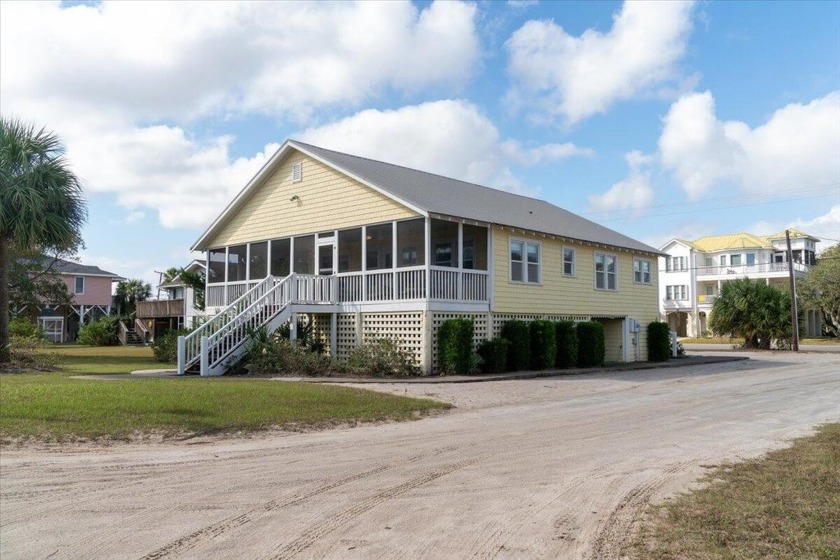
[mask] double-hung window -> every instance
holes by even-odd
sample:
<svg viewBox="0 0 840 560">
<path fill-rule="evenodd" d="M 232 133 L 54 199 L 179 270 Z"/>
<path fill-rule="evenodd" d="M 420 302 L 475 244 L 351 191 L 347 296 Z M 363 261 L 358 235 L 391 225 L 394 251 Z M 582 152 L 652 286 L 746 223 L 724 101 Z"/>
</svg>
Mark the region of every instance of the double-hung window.
<svg viewBox="0 0 840 560">
<path fill-rule="evenodd" d="M 595 253 L 595 288 L 605 290 L 617 290 L 617 256 L 599 253 Z"/>
<path fill-rule="evenodd" d="M 74 295 L 83 295 L 85 286 L 85 278 L 81 276 L 76 276 L 74 282 Z"/>
<path fill-rule="evenodd" d="M 566 276 L 575 276 L 575 249 L 571 248 L 563 247 L 563 274 Z"/>
<path fill-rule="evenodd" d="M 638 283 L 651 284 L 651 262 L 648 260 L 638 259 L 634 259 L 634 281 Z"/>
<path fill-rule="evenodd" d="M 511 240 L 510 245 L 510 277 L 511 281 L 515 282 L 540 283 L 540 244 L 517 240 Z"/>
</svg>

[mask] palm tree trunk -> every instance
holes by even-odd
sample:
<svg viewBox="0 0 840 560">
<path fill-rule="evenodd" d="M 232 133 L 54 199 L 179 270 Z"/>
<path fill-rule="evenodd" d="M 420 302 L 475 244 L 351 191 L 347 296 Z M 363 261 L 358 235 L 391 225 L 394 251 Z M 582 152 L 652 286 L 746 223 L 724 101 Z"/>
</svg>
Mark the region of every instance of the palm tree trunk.
<svg viewBox="0 0 840 560">
<path fill-rule="evenodd" d="M 9 239 L 4 236 L 0 235 L 0 364 L 10 362 L 9 331 L 9 260 L 10 256 L 9 245 Z"/>
</svg>

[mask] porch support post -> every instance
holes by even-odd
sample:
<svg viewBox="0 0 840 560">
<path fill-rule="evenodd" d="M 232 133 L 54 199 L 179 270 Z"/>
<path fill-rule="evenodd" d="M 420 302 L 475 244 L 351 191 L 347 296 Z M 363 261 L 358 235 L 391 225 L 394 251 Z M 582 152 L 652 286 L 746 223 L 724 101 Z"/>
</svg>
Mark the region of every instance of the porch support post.
<svg viewBox="0 0 840 560">
<path fill-rule="evenodd" d="M 355 346 L 360 346 L 363 342 L 363 314 L 358 310 L 355 314 Z"/>
<path fill-rule="evenodd" d="M 203 376 L 209 375 L 209 361 L 208 340 L 206 336 L 202 336 L 200 340 L 200 375 Z"/>
<path fill-rule="evenodd" d="M 432 260 L 431 249 L 431 218 L 427 216 L 424 221 L 424 227 L 425 263 L 425 289 L 426 293 L 424 295 L 425 299 L 431 299 L 432 292 L 431 285 L 431 269 L 430 269 Z"/>
<path fill-rule="evenodd" d="M 397 263 L 398 265 L 397 256 L 398 247 L 397 238 L 397 223 L 395 220 L 392 224 L 392 295 L 391 299 L 395 300 L 399 299 L 397 289 L 398 285 L 397 278 Z"/>
<path fill-rule="evenodd" d="M 330 314 L 330 354 L 332 358 L 337 358 L 337 313 L 334 312 Z"/>
<path fill-rule="evenodd" d="M 180 335 L 177 340 L 177 361 L 178 367 L 177 371 L 178 375 L 185 375 L 185 335 Z"/>
<path fill-rule="evenodd" d="M 298 317 L 296 312 L 292 312 L 290 315 L 290 340 L 293 341 L 297 339 L 297 325 Z"/>
<path fill-rule="evenodd" d="M 367 286 L 368 280 L 366 263 L 367 261 L 367 251 L 366 247 L 367 235 L 366 230 L 368 226 L 363 225 L 361 229 L 361 259 L 362 281 L 362 301 L 367 303 Z"/>
<path fill-rule="evenodd" d="M 463 301 L 463 280 L 464 276 L 463 267 L 463 223 L 458 222 L 458 234 L 457 238 L 458 252 L 458 257 L 457 261 L 458 271 L 456 277 L 457 278 L 456 295 L 458 301 Z"/>
<path fill-rule="evenodd" d="M 433 367 L 432 358 L 433 332 L 431 311 L 426 310 L 421 313 L 421 330 L 422 334 L 421 355 L 421 361 L 420 366 L 423 375 L 433 375 Z"/>
</svg>

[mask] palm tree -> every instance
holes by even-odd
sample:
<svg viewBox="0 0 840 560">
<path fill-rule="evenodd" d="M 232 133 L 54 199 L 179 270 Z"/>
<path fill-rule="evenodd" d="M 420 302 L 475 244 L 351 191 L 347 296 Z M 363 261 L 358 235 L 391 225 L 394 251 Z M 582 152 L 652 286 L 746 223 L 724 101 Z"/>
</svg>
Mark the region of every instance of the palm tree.
<svg viewBox="0 0 840 560">
<path fill-rule="evenodd" d="M 131 279 L 118 282 L 115 295 L 117 310 L 117 314 L 121 316 L 128 316 L 135 312 L 137 301 L 144 301 L 151 296 L 151 287 L 149 283 L 146 283 L 139 279 Z"/>
<path fill-rule="evenodd" d="M 0 364 L 9 360 L 9 343 L 8 322 L 9 316 L 8 277 L 10 250 L 11 246 L 23 250 L 66 252 L 75 250 L 81 243 L 81 228 L 87 217 L 86 205 L 79 180 L 71 170 L 64 156 L 65 148 L 57 136 L 43 128 L 38 130 L 32 125 L 19 120 L 0 117 Z"/>
<path fill-rule="evenodd" d="M 743 337 L 745 341 L 744 346 L 748 348 L 760 348 L 769 349 L 773 339 L 782 346 L 792 338 L 792 327 L 790 319 L 790 295 L 771 286 L 762 281 L 754 282 L 746 278 L 725 282 L 722 286 L 720 294 L 714 303 L 709 321 L 709 327 L 718 334 Z"/>
</svg>

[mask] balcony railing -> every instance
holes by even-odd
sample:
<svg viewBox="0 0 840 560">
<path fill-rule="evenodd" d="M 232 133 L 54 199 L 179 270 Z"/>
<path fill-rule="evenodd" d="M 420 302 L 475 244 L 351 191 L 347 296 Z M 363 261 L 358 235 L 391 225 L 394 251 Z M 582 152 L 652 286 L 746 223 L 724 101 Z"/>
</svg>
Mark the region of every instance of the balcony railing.
<svg viewBox="0 0 840 560">
<path fill-rule="evenodd" d="M 765 263 L 749 265 L 719 266 L 700 266 L 697 272 L 698 276 L 709 276 L 728 275 L 745 276 L 789 271 L 788 267 L 789 263 L 783 262 L 781 263 Z M 793 262 L 794 272 L 800 272 L 807 273 L 811 267 L 801 263 Z"/>
<path fill-rule="evenodd" d="M 408 301 L 427 300 L 478 303 L 488 301 L 488 281 L 489 275 L 488 271 L 466 270 L 432 266 L 428 267 L 412 267 L 362 272 L 339 273 L 333 276 L 316 276 L 319 282 L 310 289 L 321 290 L 312 298 L 340 303 L 379 303 L 391 301 Z M 208 285 L 206 301 L 208 307 L 221 307 L 227 305 L 256 285 L 258 281 Z M 324 291 L 335 289 L 335 297 L 324 297 Z"/>
<path fill-rule="evenodd" d="M 697 301 L 699 305 L 713 305 L 718 295 L 697 295 Z"/>
<path fill-rule="evenodd" d="M 172 317 L 183 316 L 185 307 L 183 298 L 173 300 L 145 301 L 140 301 L 136 303 L 136 316 L 138 319 L 164 317 Z"/>
</svg>

